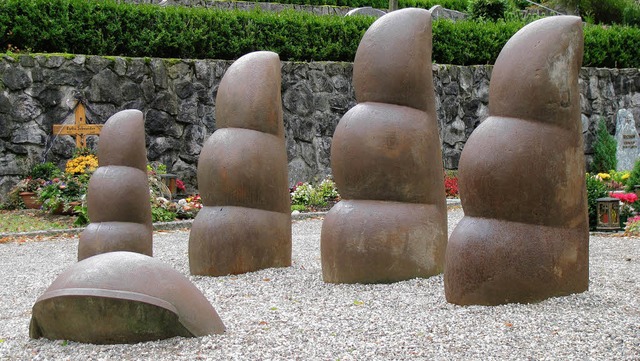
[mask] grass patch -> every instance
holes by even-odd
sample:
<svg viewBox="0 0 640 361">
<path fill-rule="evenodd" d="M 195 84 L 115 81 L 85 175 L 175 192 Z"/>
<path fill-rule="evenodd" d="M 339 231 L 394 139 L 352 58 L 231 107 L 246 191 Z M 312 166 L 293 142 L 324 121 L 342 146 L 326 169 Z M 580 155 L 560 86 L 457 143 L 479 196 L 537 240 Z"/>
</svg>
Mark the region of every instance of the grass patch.
<svg viewBox="0 0 640 361">
<path fill-rule="evenodd" d="M 33 231 L 55 229 L 65 229 L 74 228 L 73 222 L 75 221 L 76 216 L 61 216 L 51 215 L 43 211 L 37 210 L 19 210 L 17 211 L 0 211 L 0 233 L 28 232 Z"/>
</svg>

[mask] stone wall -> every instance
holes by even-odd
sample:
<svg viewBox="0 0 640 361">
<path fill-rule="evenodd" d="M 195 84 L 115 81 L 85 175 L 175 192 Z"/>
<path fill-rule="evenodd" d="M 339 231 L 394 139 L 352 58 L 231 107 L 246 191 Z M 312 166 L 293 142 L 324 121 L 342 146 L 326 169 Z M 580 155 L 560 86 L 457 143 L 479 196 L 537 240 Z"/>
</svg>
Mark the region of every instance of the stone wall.
<svg viewBox="0 0 640 361">
<path fill-rule="evenodd" d="M 144 111 L 148 159 L 164 162 L 170 171 L 185 181 L 191 191 L 195 190 L 197 161 L 204 140 L 215 130 L 215 100 L 218 84 L 231 62 L 211 60 L 176 60 L 89 56 L 21 55 L 16 57 L 5 56 L 0 62 L 0 198 L 26 173 L 31 165 L 44 159 L 53 161 L 62 166 L 71 157 L 75 144 L 72 137 L 52 134 L 52 124 L 73 121 L 72 109 L 75 98 L 82 98 L 86 106 L 88 123 L 103 123 L 118 110 L 133 108 Z M 289 183 L 319 179 L 331 173 L 329 158 L 332 134 L 342 115 L 355 104 L 351 63 L 323 62 L 304 63 L 282 62 L 282 94 L 289 166 Z M 455 169 L 466 139 L 487 114 L 488 88 L 492 66 L 462 66 L 434 65 L 434 78 L 444 164 L 447 169 Z M 597 121 L 603 116 L 613 134 L 615 126 L 615 114 L 619 108 L 628 108 L 633 112 L 636 122 L 640 121 L 640 69 L 605 69 L 583 68 L 580 81 L 586 155 L 591 153 Z M 89 145 L 95 147 L 97 137 L 89 137 Z"/>
</svg>

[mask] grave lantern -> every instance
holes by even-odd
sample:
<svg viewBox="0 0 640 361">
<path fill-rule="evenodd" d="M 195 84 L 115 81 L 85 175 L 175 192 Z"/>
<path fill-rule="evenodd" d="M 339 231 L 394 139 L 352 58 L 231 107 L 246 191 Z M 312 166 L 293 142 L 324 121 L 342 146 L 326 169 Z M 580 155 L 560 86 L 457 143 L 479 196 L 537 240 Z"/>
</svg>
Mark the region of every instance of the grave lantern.
<svg viewBox="0 0 640 361">
<path fill-rule="evenodd" d="M 597 199 L 597 224 L 596 229 L 600 231 L 616 231 L 620 229 L 620 220 L 619 216 L 620 208 L 620 202 L 617 198 L 607 197 Z"/>
<path fill-rule="evenodd" d="M 177 176 L 178 175 L 166 173 L 168 174 L 161 174 L 160 177 L 165 186 L 167 187 L 170 192 L 172 197 L 176 197 L 177 187 Z"/>
</svg>

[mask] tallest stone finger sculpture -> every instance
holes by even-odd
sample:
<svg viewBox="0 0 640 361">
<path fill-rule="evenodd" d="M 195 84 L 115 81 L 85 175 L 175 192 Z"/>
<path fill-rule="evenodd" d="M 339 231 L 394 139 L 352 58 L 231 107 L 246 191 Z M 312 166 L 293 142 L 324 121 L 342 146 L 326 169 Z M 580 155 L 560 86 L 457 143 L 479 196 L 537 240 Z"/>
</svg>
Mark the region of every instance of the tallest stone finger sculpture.
<svg viewBox="0 0 640 361">
<path fill-rule="evenodd" d="M 582 24 L 579 17 L 564 16 L 546 18 L 527 25 L 512 37 L 502 50 L 494 66 L 489 91 L 489 117 L 472 133 L 463 150 L 459 166 L 459 183 L 461 200 L 465 215 L 451 235 L 446 253 L 445 292 L 447 300 L 453 303 L 491 305 L 513 302 L 528 302 L 584 291 L 588 288 L 588 225 L 578 81 L 583 52 Z"/>
<path fill-rule="evenodd" d="M 321 236 L 321 256 L 324 281 L 332 283 L 378 283 L 393 282 L 418 277 L 428 277 L 442 272 L 447 233 L 446 212 L 440 142 L 436 116 L 431 63 L 431 14 L 425 9 L 404 9 L 384 15 L 368 29 L 359 45 L 354 62 L 354 86 L 358 104 L 341 119 L 334 133 L 331 152 L 331 162 L 335 181 L 343 199 L 325 216 Z"/>
</svg>

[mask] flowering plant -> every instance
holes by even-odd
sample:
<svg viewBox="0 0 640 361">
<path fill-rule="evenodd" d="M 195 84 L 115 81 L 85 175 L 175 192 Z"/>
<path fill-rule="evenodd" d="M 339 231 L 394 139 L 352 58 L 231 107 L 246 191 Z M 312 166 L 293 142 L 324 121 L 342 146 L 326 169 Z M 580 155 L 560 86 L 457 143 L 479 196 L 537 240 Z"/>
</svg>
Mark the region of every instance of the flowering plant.
<svg viewBox="0 0 640 361">
<path fill-rule="evenodd" d="M 445 189 L 445 193 L 447 198 L 457 198 L 459 195 L 458 183 L 458 179 L 456 175 L 450 175 L 445 173 L 444 181 Z"/>
<path fill-rule="evenodd" d="M 635 216 L 633 217 L 628 219 L 625 228 L 624 235 L 627 236 L 640 236 L 640 216 Z"/>
<path fill-rule="evenodd" d="M 38 192 L 38 199 L 42 204 L 42 209 L 53 213 L 59 211 L 73 211 L 73 203 L 80 203 L 85 195 L 87 190 L 89 179 L 89 174 L 74 175 L 68 174 L 61 176 L 45 182 Z"/>
<path fill-rule="evenodd" d="M 185 192 L 186 190 L 186 189 L 185 185 L 183 181 L 179 179 L 176 179 L 176 188 L 181 192 Z"/>
<path fill-rule="evenodd" d="M 92 154 L 86 155 L 81 155 L 71 159 L 67 161 L 66 165 L 65 172 L 71 174 L 77 174 L 92 173 L 98 166 L 98 160 L 96 156 Z"/>
<path fill-rule="evenodd" d="M 595 177 L 606 185 L 609 190 L 620 190 L 624 188 L 627 182 L 630 177 L 630 171 L 618 171 L 612 170 L 607 173 L 598 173 Z"/>
<path fill-rule="evenodd" d="M 298 182 L 294 187 L 290 188 L 290 192 L 292 207 L 296 207 L 296 210 L 308 208 L 314 209 L 328 206 L 329 202 L 337 202 L 340 198 L 334 181 L 330 178 L 326 178 L 316 186 L 314 186 L 308 182 Z"/>
<path fill-rule="evenodd" d="M 621 204 L 620 215 L 628 217 L 633 214 L 636 202 L 638 202 L 638 196 L 634 193 L 620 193 L 610 192 L 609 194 L 610 196 L 619 200 L 623 203 Z"/>
<path fill-rule="evenodd" d="M 174 221 L 176 217 L 176 203 L 172 202 L 166 198 L 159 196 L 152 196 L 150 200 L 151 204 L 152 222 L 167 222 Z"/>
<path fill-rule="evenodd" d="M 37 178 L 27 177 L 18 182 L 15 187 L 15 190 L 20 193 L 25 192 L 36 192 L 43 186 L 45 182 L 43 179 Z"/>
<path fill-rule="evenodd" d="M 176 212 L 178 218 L 185 219 L 189 219 L 194 218 L 203 206 L 200 195 L 196 194 L 188 197 L 184 199 L 180 199 L 177 203 L 177 208 Z"/>
</svg>

